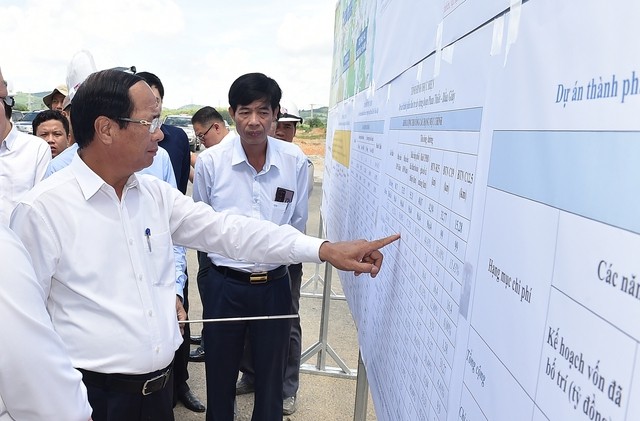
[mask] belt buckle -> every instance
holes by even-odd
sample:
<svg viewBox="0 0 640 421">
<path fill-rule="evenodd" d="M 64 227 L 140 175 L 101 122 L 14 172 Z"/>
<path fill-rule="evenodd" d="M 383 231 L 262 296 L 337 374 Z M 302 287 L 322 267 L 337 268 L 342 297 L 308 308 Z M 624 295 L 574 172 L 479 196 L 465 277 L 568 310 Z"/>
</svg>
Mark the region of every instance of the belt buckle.
<svg viewBox="0 0 640 421">
<path fill-rule="evenodd" d="M 251 273 L 249 277 L 249 280 L 251 284 L 262 284 L 267 282 L 268 280 L 268 272 L 257 272 L 255 273 Z"/>
<path fill-rule="evenodd" d="M 159 375 L 144 382 L 142 389 L 142 395 L 146 396 L 151 394 L 165 387 L 169 376 L 169 371 L 167 371 Z M 161 387 L 151 390 L 146 389 L 154 385 L 155 385 L 155 381 L 163 379 Z"/>
</svg>

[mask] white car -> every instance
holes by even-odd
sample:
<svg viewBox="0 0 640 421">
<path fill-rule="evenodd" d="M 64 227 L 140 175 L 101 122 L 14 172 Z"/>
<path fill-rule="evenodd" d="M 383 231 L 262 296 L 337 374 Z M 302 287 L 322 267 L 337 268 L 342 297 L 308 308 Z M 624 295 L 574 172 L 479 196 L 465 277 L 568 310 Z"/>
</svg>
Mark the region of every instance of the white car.
<svg viewBox="0 0 640 421">
<path fill-rule="evenodd" d="M 42 110 L 25 112 L 23 116 L 20 120 L 13 123 L 19 131 L 24 132 L 29 134 L 33 134 L 32 123 L 35 118 Z"/>
<path fill-rule="evenodd" d="M 195 132 L 191 123 L 191 116 L 187 115 L 169 115 L 164 118 L 163 124 L 179 127 L 184 130 L 188 138 L 191 151 L 194 152 L 200 149 L 200 140 L 196 137 Z"/>
</svg>

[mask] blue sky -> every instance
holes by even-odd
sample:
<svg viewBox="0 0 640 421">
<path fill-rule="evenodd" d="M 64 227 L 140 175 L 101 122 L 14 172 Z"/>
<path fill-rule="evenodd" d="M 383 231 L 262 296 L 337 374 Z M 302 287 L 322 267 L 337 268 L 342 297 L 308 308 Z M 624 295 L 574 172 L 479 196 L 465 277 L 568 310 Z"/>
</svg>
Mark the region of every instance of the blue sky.
<svg viewBox="0 0 640 421">
<path fill-rule="evenodd" d="M 335 0 L 239 0 L 233 1 L 197 0 L 0 0 L 0 38 L 7 42 L 0 57 L 0 67 L 5 78 L 11 82 L 15 91 L 30 92 L 49 91 L 66 80 L 67 66 L 74 54 L 81 50 L 91 51 L 98 69 L 135 65 L 139 71 L 146 70 L 159 75 L 165 87 L 165 106 L 173 108 L 192 103 L 215 106 L 227 106 L 227 90 L 235 78 L 247 72 L 263 72 L 278 81 L 286 97 L 303 109 L 318 105 L 328 105 Z"/>
</svg>

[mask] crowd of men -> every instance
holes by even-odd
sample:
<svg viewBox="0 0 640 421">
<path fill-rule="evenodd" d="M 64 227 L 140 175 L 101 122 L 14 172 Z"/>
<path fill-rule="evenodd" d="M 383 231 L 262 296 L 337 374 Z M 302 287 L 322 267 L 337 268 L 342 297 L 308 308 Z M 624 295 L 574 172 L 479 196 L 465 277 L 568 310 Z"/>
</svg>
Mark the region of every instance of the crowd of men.
<svg viewBox="0 0 640 421">
<path fill-rule="evenodd" d="M 213 107 L 204 107 L 192 116 L 193 128 L 207 149 L 196 156 L 190 153 L 188 140 L 183 130 L 160 123 L 164 86 L 154 73 L 119 68 L 93 72 L 70 88 L 60 86 L 44 99 L 48 108 L 33 121 L 33 136 L 16 130 L 10 120 L 14 100 L 0 71 L 0 180 L 0 253 L 11 262 L 0 266 L 0 334 L 8 341 L 0 357 L 0 420 L 173 420 L 173 408 L 178 401 L 193 411 L 206 412 L 206 420 L 233 421 L 236 394 L 255 392 L 253 420 L 278 420 L 296 410 L 301 344 L 299 309 L 302 263 L 327 261 L 339 269 L 376 275 L 382 264 L 381 248 L 398 239 L 397 235 L 373 241 L 358 240 L 334 243 L 304 235 L 314 166 L 292 141 L 301 118 L 295 105 L 285 103 L 278 82 L 261 73 L 242 74 L 229 88 L 229 112 L 235 126 L 235 132 Z M 241 318 L 236 322 L 205 323 L 200 336 L 190 334 L 188 319 L 188 281 L 185 248 L 198 249 L 197 285 L 205 319 Z M 207 393 L 205 405 L 188 387 L 188 360 L 205 362 Z M 189 353 L 190 340 L 199 341 L 200 347 Z M 193 199 L 186 194 L 189 179 L 193 184 Z"/>
</svg>

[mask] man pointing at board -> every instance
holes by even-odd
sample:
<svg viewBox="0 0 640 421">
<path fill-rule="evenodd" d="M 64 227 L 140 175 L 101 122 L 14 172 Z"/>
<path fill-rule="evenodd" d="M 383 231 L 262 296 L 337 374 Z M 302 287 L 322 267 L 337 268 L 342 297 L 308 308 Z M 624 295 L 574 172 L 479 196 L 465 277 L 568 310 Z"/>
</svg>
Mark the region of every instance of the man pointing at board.
<svg viewBox="0 0 640 421">
<path fill-rule="evenodd" d="M 113 69 L 94 73 L 80 86 L 72 104 L 72 123 L 79 149 L 71 164 L 35 186 L 18 204 L 12 215 L 10 226 L 22 241 L 32 260 L 37 281 L 43 293 L 27 314 L 46 307 L 54 330 L 65 345 L 66 354 L 58 355 L 81 373 L 95 421 L 140 420 L 173 421 L 172 388 L 168 387 L 174 353 L 182 340 L 178 324 L 186 316 L 175 290 L 175 271 L 172 243 L 246 261 L 281 264 L 328 261 L 337 268 L 375 275 L 379 272 L 383 257 L 378 249 L 398 239 L 397 235 L 370 242 L 362 240 L 334 243 L 306 236 L 291 226 L 215 212 L 209 205 L 197 203 L 156 177 L 134 174 L 152 163 L 160 138 L 160 108 L 149 86 L 139 76 Z M 24 377 L 36 378 L 44 373 L 30 373 Z M 80 396 L 67 402 L 83 402 Z M 85 415 L 83 406 L 77 413 Z"/>
</svg>

